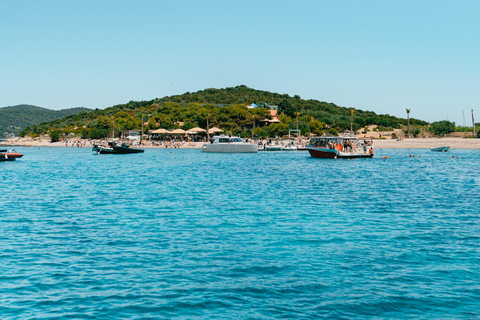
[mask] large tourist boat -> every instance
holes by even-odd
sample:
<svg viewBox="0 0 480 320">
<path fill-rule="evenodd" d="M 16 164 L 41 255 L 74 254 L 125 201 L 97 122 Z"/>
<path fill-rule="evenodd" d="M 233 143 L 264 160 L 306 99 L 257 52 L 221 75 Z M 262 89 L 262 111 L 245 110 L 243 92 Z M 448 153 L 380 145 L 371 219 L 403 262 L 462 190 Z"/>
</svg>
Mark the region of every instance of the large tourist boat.
<svg viewBox="0 0 480 320">
<path fill-rule="evenodd" d="M 15 159 L 23 157 L 23 154 L 16 152 L 15 153 L 15 149 L 7 150 L 8 149 L 4 149 L 0 150 L 0 161 L 14 161 Z"/>
<path fill-rule="evenodd" d="M 108 146 L 99 145 L 95 145 L 92 149 L 92 151 L 97 153 L 98 154 L 124 154 L 139 153 L 143 153 L 144 151 L 143 149 L 135 148 L 133 148 L 125 144 L 123 144 L 119 145 L 114 142 L 110 142 L 109 141 Z"/>
<path fill-rule="evenodd" d="M 211 140 L 210 138 L 210 143 L 203 145 L 202 150 L 203 152 L 218 153 L 258 153 L 258 144 L 254 144 L 245 142 L 239 137 L 233 136 L 219 135 L 221 136 L 214 136 Z"/>
<path fill-rule="evenodd" d="M 315 137 L 310 139 L 310 142 L 307 149 L 312 157 L 319 158 L 372 158 L 374 154 L 373 144 L 371 140 L 366 140 L 360 141 L 355 137 Z"/>
</svg>

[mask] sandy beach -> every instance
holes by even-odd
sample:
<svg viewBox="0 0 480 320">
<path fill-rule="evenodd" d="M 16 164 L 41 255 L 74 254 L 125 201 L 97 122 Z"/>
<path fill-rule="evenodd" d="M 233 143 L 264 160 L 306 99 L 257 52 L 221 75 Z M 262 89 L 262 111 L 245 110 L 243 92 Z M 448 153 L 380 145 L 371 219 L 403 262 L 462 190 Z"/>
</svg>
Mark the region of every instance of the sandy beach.
<svg viewBox="0 0 480 320">
<path fill-rule="evenodd" d="M 451 149 L 480 149 L 480 139 L 466 138 L 450 138 L 413 138 L 401 140 L 385 139 L 374 139 L 374 144 L 375 148 L 386 149 L 414 149 L 431 148 L 445 146 L 450 146 Z M 11 138 L 4 141 L 0 141 L 0 146 L 4 146 L 13 147 L 17 146 L 28 147 L 73 147 L 92 147 L 94 142 L 87 140 L 71 139 L 68 143 L 60 142 L 51 143 L 47 138 L 20 138 Z M 202 148 L 203 142 L 190 143 L 186 142 L 184 143 L 180 142 L 176 144 L 178 148 L 191 149 Z M 153 146 L 150 141 L 146 141 L 142 148 L 166 148 L 165 146 Z M 167 148 L 173 148 L 171 145 Z"/>
<path fill-rule="evenodd" d="M 388 149 L 395 149 L 399 148 L 408 149 L 413 149 L 432 148 L 446 146 L 450 146 L 451 149 L 480 149 L 480 139 L 468 138 L 413 138 L 401 140 L 385 139 L 375 139 L 374 144 L 375 148 Z"/>
<path fill-rule="evenodd" d="M 17 146 L 26 147 L 73 147 L 92 148 L 96 144 L 97 144 L 101 141 L 97 140 L 70 139 L 66 142 L 62 141 L 51 143 L 48 138 L 22 138 L 16 137 L 0 141 L 0 146 L 4 146 L 13 147 Z M 141 148 L 175 148 L 192 149 L 201 148 L 204 143 L 202 142 L 185 142 L 167 143 L 167 145 L 160 145 L 162 146 L 152 145 L 151 140 L 146 140 L 141 146 Z"/>
</svg>

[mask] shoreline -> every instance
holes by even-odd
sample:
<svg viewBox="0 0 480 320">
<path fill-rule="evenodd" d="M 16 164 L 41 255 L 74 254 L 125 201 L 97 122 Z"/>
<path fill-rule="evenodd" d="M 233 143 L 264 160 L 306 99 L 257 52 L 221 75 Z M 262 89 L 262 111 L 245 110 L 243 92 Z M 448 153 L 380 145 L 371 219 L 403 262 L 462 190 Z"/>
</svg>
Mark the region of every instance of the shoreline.
<svg viewBox="0 0 480 320">
<path fill-rule="evenodd" d="M 62 141 L 51 143 L 49 140 L 40 138 L 11 138 L 4 141 L 0 141 L 0 147 L 46 147 L 81 148 L 92 148 L 98 141 L 79 139 L 73 139 L 66 143 Z M 139 148 L 151 149 L 155 149 L 159 148 L 164 149 L 200 149 L 205 142 L 196 142 L 192 144 L 187 142 L 184 143 L 180 142 L 175 145 L 167 145 L 169 146 L 161 145 L 162 146 L 152 145 L 149 141 L 148 143 L 139 146 Z"/>
<path fill-rule="evenodd" d="M 403 140 L 381 139 L 374 139 L 373 141 L 375 149 L 427 149 L 444 146 L 448 146 L 452 149 L 480 149 L 480 139 L 472 138 L 450 138 L 408 138 Z M 60 142 L 50 143 L 47 139 L 37 138 L 11 138 L 0 142 L 0 147 L 77 147 L 76 144 L 79 144 L 83 148 L 89 148 L 93 147 L 93 141 L 76 139 L 69 141 L 67 146 L 65 142 Z M 200 149 L 205 142 L 195 142 L 194 144 L 186 142 L 181 144 L 176 147 L 172 146 L 159 146 L 151 145 L 148 141 L 145 145 L 141 145 L 141 148 L 149 149 L 150 148 L 177 149 Z"/>
<path fill-rule="evenodd" d="M 403 140 L 396 140 L 388 139 L 390 140 L 374 139 L 373 142 L 375 149 L 427 149 L 439 147 L 448 146 L 452 149 L 480 149 L 480 139 L 472 138 L 451 138 L 448 137 L 444 138 L 407 138 Z"/>
</svg>

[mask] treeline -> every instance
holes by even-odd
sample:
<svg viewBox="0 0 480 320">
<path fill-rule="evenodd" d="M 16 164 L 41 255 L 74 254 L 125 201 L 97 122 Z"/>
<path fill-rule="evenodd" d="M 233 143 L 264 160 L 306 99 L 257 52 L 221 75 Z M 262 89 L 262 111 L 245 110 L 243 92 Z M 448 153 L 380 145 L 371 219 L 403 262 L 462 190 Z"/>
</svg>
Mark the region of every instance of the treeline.
<svg viewBox="0 0 480 320">
<path fill-rule="evenodd" d="M 116 137 L 123 130 L 139 130 L 143 126 L 145 134 L 151 129 L 164 128 L 168 129 L 179 128 L 186 130 L 198 126 L 206 129 L 208 121 L 210 127 L 217 126 L 229 133 L 251 138 L 253 129 L 255 136 L 262 137 L 287 135 L 289 130 L 299 128 L 303 135 L 328 133 L 333 134 L 350 129 L 351 125 L 355 131 L 360 130 L 369 125 L 378 125 L 380 130 L 389 130 L 407 125 L 407 120 L 387 115 L 378 115 L 374 112 L 342 107 L 330 103 L 313 100 L 304 100 L 300 97 L 257 90 L 242 86 L 220 89 L 209 89 L 146 101 L 131 101 L 126 104 L 117 105 L 106 109 L 83 112 L 50 122 L 28 127 L 21 135 L 41 135 L 53 130 L 59 131 L 63 134 L 75 133 L 85 138 L 97 139 L 110 136 L 114 128 Z M 271 116 L 269 109 L 277 105 L 280 123 L 270 123 Z M 410 119 L 411 126 L 426 126 L 427 122 L 416 119 Z M 253 103 L 261 107 L 251 109 L 246 106 Z"/>
<path fill-rule="evenodd" d="M 29 105 L 17 105 L 1 108 L 0 109 L 0 137 L 10 133 L 18 134 L 22 130 L 32 125 L 57 119 L 70 115 L 76 114 L 83 111 L 88 111 L 91 109 L 81 108 L 75 108 L 60 110 L 52 110 L 40 107 Z"/>
<path fill-rule="evenodd" d="M 449 120 L 444 120 L 442 121 L 437 121 L 432 123 L 429 127 L 429 131 L 438 136 L 442 136 L 447 135 L 454 132 L 473 132 L 473 127 L 466 127 L 464 126 L 456 127 L 454 122 L 448 121 Z M 475 134 L 477 138 L 480 138 L 480 123 L 475 123 Z"/>
</svg>

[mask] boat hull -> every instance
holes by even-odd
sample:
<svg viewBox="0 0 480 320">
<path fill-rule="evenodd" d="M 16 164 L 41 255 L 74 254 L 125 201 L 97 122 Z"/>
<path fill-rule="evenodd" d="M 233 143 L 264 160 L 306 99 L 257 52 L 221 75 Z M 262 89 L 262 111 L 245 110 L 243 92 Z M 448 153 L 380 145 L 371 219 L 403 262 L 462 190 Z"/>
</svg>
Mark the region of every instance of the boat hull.
<svg viewBox="0 0 480 320">
<path fill-rule="evenodd" d="M 94 150 L 95 151 L 99 154 L 119 154 L 114 150 L 112 148 L 112 150 L 101 148 Z"/>
<path fill-rule="evenodd" d="M 127 147 L 117 146 L 113 146 L 110 148 L 99 146 L 95 146 L 91 149 L 98 154 L 125 154 L 138 153 L 142 153 L 145 151 L 142 149 L 136 149 Z"/>
<path fill-rule="evenodd" d="M 321 148 L 307 147 L 307 151 L 309 152 L 312 157 L 317 158 L 331 158 L 329 159 L 346 158 L 350 159 L 357 158 L 372 158 L 373 154 L 366 153 L 366 154 L 344 153 L 339 151 L 335 149 L 329 149 Z"/>
<path fill-rule="evenodd" d="M 14 161 L 15 159 L 23 157 L 23 154 L 19 153 L 9 152 L 3 152 L 1 153 L 0 154 L 0 161 Z"/>
<path fill-rule="evenodd" d="M 276 145 L 268 145 L 264 147 L 264 151 L 282 151 L 282 146 Z"/>
<path fill-rule="evenodd" d="M 258 151 L 258 145 L 254 144 L 236 144 L 232 143 L 230 144 L 225 144 L 221 143 L 219 144 L 207 144 L 202 147 L 202 152 L 211 153 L 257 153 Z"/>
<path fill-rule="evenodd" d="M 445 152 L 449 151 L 450 146 L 445 146 L 443 147 L 432 148 L 429 150 L 436 152 Z"/>
<path fill-rule="evenodd" d="M 113 148 L 116 152 L 118 154 L 123 154 L 138 153 L 142 153 L 145 151 L 142 149 L 132 148 L 128 147 L 118 146 L 113 146 Z"/>
</svg>

